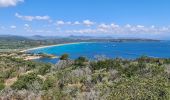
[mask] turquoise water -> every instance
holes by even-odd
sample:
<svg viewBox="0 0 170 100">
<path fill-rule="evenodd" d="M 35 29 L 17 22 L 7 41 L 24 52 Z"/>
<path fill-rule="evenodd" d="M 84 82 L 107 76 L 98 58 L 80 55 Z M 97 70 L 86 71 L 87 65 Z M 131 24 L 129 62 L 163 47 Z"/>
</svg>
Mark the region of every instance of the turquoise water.
<svg viewBox="0 0 170 100">
<path fill-rule="evenodd" d="M 89 58 L 90 59 L 95 59 L 96 56 L 104 56 L 110 58 L 120 57 L 123 58 L 132 59 L 145 55 L 152 57 L 166 58 L 170 58 L 170 41 L 163 41 L 159 42 L 112 42 L 88 43 L 72 44 L 68 45 L 56 46 L 32 50 L 28 52 L 35 53 L 42 53 L 53 54 L 57 56 L 59 56 L 65 53 L 67 53 L 69 54 L 71 59 L 74 59 L 80 56 L 84 56 Z M 52 63 L 56 63 L 58 59 L 48 59 L 42 58 L 44 59 L 37 59 L 37 61 L 48 62 Z"/>
</svg>

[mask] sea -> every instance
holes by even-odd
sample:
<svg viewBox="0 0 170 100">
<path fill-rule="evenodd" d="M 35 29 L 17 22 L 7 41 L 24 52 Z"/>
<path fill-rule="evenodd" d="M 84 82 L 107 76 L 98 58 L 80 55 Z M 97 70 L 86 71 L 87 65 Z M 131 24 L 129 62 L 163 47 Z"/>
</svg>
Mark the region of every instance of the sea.
<svg viewBox="0 0 170 100">
<path fill-rule="evenodd" d="M 133 59 L 143 56 L 153 57 L 158 58 L 170 58 L 170 41 L 131 41 L 127 42 L 92 42 L 78 43 L 54 46 L 36 49 L 30 50 L 26 52 L 33 53 L 41 53 L 52 54 L 58 56 L 58 57 L 65 53 L 69 54 L 70 58 L 71 59 L 75 59 L 81 56 L 87 57 L 88 59 L 93 60 L 97 59 L 114 58 Z M 49 59 L 51 58 L 42 58 L 40 59 L 36 59 L 35 61 L 45 62 L 54 64 L 58 62 L 59 58 Z"/>
</svg>

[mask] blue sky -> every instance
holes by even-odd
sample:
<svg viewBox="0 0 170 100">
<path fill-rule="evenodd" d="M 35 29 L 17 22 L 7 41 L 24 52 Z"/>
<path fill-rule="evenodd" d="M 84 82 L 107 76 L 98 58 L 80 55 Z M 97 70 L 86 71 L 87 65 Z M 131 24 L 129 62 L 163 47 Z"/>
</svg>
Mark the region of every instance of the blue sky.
<svg viewBox="0 0 170 100">
<path fill-rule="evenodd" d="M 170 39 L 170 0 L 0 0 L 0 34 L 25 35 L 55 35 L 59 36 L 72 35 L 83 35 L 102 36 L 125 37 L 150 38 Z"/>
</svg>

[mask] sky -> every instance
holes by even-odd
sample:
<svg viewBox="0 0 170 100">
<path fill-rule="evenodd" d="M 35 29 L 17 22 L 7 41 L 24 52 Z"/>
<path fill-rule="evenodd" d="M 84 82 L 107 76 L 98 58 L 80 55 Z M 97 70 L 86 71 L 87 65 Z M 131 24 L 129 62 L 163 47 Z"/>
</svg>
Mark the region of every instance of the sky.
<svg viewBox="0 0 170 100">
<path fill-rule="evenodd" d="M 6 34 L 15 35 L 29 36 L 33 35 L 54 36 L 67 36 L 71 35 L 84 36 L 111 36 L 116 38 L 121 37 L 127 38 L 131 37 L 136 38 L 140 38 L 163 39 L 170 39 L 170 0 L 0 0 L 0 35 L 8 35 Z"/>
</svg>

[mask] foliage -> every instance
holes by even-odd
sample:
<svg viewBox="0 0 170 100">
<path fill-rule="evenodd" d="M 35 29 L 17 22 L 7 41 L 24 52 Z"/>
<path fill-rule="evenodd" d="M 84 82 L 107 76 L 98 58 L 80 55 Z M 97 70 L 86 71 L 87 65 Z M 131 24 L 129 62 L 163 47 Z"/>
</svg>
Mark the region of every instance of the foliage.
<svg viewBox="0 0 170 100">
<path fill-rule="evenodd" d="M 51 77 L 49 77 L 44 81 L 43 86 L 43 90 L 49 90 L 49 89 L 54 87 L 55 85 L 55 78 Z"/>
<path fill-rule="evenodd" d="M 4 97 L 9 94 L 12 94 L 11 98 L 9 95 L 8 99 L 14 98 L 12 96 L 19 96 L 25 99 L 29 99 L 25 97 L 27 96 L 34 100 L 35 99 L 41 98 L 45 100 L 68 100 L 72 99 L 81 100 L 85 99 L 86 100 L 96 100 L 100 99 L 105 100 L 109 99 L 110 100 L 169 100 L 170 92 L 170 83 L 169 79 L 170 75 L 170 59 L 156 58 L 152 58 L 144 56 L 137 59 L 131 60 L 117 58 L 113 59 L 104 59 L 96 61 L 89 61 L 84 57 L 80 57 L 74 60 L 68 60 L 68 56 L 61 57 L 65 61 L 70 64 L 60 64 L 60 68 L 56 68 L 58 63 L 55 65 L 38 62 L 30 61 L 25 61 L 21 59 L 17 59 L 12 57 L 0 57 L 0 89 L 4 90 L 1 95 L 0 92 L 0 97 Z M 17 78 L 11 86 L 11 90 L 5 87 L 5 82 L 10 80 L 17 77 Z M 34 93 L 37 97 L 31 97 Z"/>
<path fill-rule="evenodd" d="M 42 84 L 42 79 L 41 79 L 37 76 L 38 75 L 34 73 L 30 73 L 25 75 L 20 76 L 16 82 L 11 86 L 13 89 L 19 89 L 17 90 L 25 89 L 29 89 L 29 85 L 34 84 L 32 83 L 36 81 Z"/>
<path fill-rule="evenodd" d="M 92 71 L 93 70 L 97 70 L 105 68 L 108 69 L 112 69 L 116 68 L 117 69 L 121 69 L 121 64 L 125 62 L 121 60 L 123 59 L 113 59 L 115 60 L 111 59 L 105 59 L 107 60 L 103 60 L 95 62 L 91 62 Z"/>
<path fill-rule="evenodd" d="M 110 94 L 107 99 L 112 100 L 125 100 L 123 99 L 130 100 L 168 100 L 168 92 L 166 88 L 166 80 L 160 77 L 143 78 L 141 77 L 134 77 L 129 79 L 125 78 L 121 79 L 122 80 L 114 85 L 113 84 L 112 90 Z"/>
<path fill-rule="evenodd" d="M 0 83 L 0 90 L 3 90 L 5 87 L 4 83 Z"/>
<path fill-rule="evenodd" d="M 68 54 L 63 54 L 62 56 L 61 54 L 60 60 L 68 60 L 69 56 Z"/>
<path fill-rule="evenodd" d="M 40 75 L 44 75 L 49 72 L 50 72 L 51 66 L 50 64 L 46 64 L 46 65 L 40 67 L 38 72 Z"/>
<path fill-rule="evenodd" d="M 85 63 L 88 62 L 87 58 L 82 56 L 80 58 L 79 56 L 76 60 L 75 58 L 75 65 L 79 66 L 83 66 L 87 64 Z"/>
</svg>

